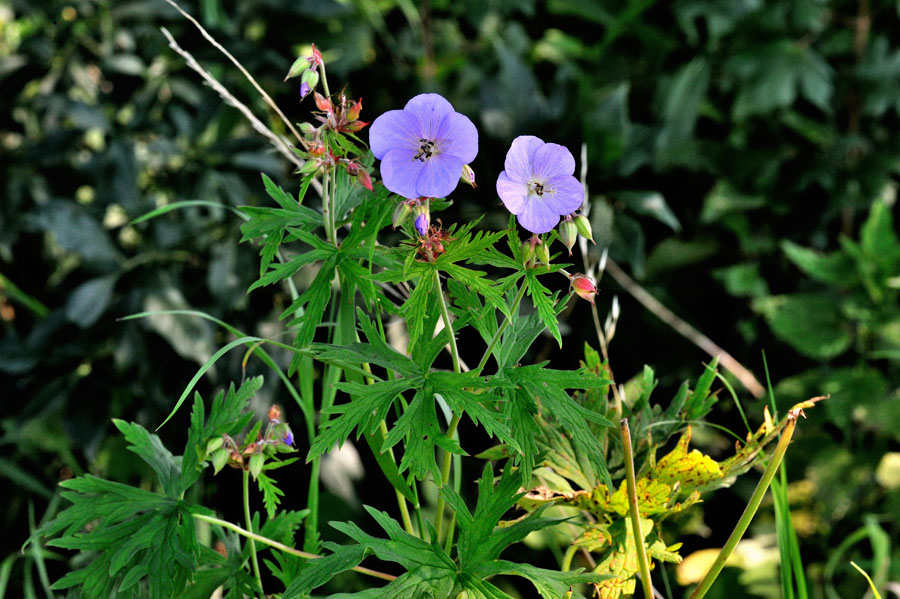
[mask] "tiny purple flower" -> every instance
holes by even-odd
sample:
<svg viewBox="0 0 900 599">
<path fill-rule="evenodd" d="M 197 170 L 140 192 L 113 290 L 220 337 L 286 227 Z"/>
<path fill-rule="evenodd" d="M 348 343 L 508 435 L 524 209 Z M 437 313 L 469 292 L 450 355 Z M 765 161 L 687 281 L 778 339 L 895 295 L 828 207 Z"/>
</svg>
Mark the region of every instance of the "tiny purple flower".
<svg viewBox="0 0 900 599">
<path fill-rule="evenodd" d="M 427 214 L 423 213 L 416 218 L 415 223 L 415 227 L 418 233 L 423 236 L 427 233 L 429 224 Z"/>
<path fill-rule="evenodd" d="M 375 119 L 370 128 L 370 143 L 374 156 L 381 160 L 381 173 L 384 184 L 389 190 L 406 198 L 429 197 L 443 198 L 449 195 L 457 186 L 463 166 L 474 160 L 478 150 L 478 133 L 473 123 L 465 116 L 454 111 L 450 103 L 439 94 L 421 94 L 409 100 L 404 109 L 388 111 Z"/>
<path fill-rule="evenodd" d="M 536 234 L 549 232 L 557 225 L 560 216 L 572 213 L 580 207 L 584 200 L 584 190 L 579 181 L 574 177 L 575 161 L 570 151 L 565 147 L 552 143 L 546 143 L 534 136 L 518 136 L 512 143 L 505 160 L 505 170 L 499 175 L 496 186 L 497 192 L 506 207 L 526 230 Z"/>
<path fill-rule="evenodd" d="M 310 86 L 307 82 L 303 81 L 301 84 L 300 89 L 300 93 L 301 97 L 304 97 L 309 94 L 310 90 Z"/>
<path fill-rule="evenodd" d="M 294 441 L 294 438 L 292 433 L 289 429 L 284 435 L 282 439 L 283 443 L 287 445 L 292 446 Z"/>
</svg>

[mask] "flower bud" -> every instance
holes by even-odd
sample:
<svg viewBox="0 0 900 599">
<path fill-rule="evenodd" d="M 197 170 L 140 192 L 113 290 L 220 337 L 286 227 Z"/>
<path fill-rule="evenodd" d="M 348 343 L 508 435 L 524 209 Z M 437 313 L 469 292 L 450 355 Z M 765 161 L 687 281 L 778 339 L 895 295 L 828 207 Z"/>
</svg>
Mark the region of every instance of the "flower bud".
<svg viewBox="0 0 900 599">
<path fill-rule="evenodd" d="M 277 424 L 281 421 L 282 413 L 281 407 L 277 404 L 273 404 L 269 409 L 267 415 L 268 419 L 270 423 Z"/>
<path fill-rule="evenodd" d="M 529 241 L 523 241 L 522 244 L 523 260 L 525 264 L 528 264 L 535 255 L 535 246 Z"/>
<path fill-rule="evenodd" d="M 207 443 L 205 454 L 208 456 L 214 452 L 220 449 L 224 444 L 224 438 L 220 436 L 211 438 Z"/>
<path fill-rule="evenodd" d="M 537 246 L 536 251 L 538 259 L 544 264 L 549 265 L 550 263 L 550 259 L 549 242 Z"/>
<path fill-rule="evenodd" d="M 249 464 L 249 470 L 252 477 L 255 480 L 261 472 L 264 464 L 265 458 L 262 453 L 255 453 L 250 457 Z"/>
<path fill-rule="evenodd" d="M 287 445 L 292 446 L 294 441 L 294 437 L 292 431 L 287 423 L 282 423 L 275 427 L 273 437 L 278 440 Z"/>
<path fill-rule="evenodd" d="M 571 289 L 576 295 L 594 304 L 594 298 L 598 291 L 592 280 L 584 275 L 579 274 L 572 276 L 570 282 Z"/>
<path fill-rule="evenodd" d="M 346 126 L 342 127 L 342 130 L 353 133 L 357 132 L 369 124 L 369 122 L 365 122 L 357 120 L 347 124 Z"/>
<path fill-rule="evenodd" d="M 305 56 L 301 56 L 301 57 L 294 61 L 294 64 L 292 64 L 290 70 L 288 70 L 288 74 L 283 77 L 285 81 L 292 78 L 292 77 L 296 77 L 305 70 L 309 68 L 309 62 Z"/>
<path fill-rule="evenodd" d="M 426 213 L 422 212 L 417 217 L 415 221 L 415 227 L 418 233 L 423 236 L 427 233 L 429 225 L 429 221 L 428 217 Z"/>
<path fill-rule="evenodd" d="M 570 256 L 572 255 L 572 248 L 576 242 L 578 233 L 576 225 L 573 221 L 567 218 L 560 223 L 558 231 L 561 240 L 566 247 Z"/>
<path fill-rule="evenodd" d="M 592 230 L 589 219 L 583 215 L 579 214 L 574 219 L 574 223 L 576 227 L 578 234 L 593 243 Z"/>
<path fill-rule="evenodd" d="M 394 210 L 392 220 L 392 225 L 394 229 L 400 226 L 405 222 L 412 212 L 412 208 L 408 202 L 405 200 L 397 204 Z"/>
<path fill-rule="evenodd" d="M 362 108 L 361 97 L 357 102 L 350 105 L 345 114 L 348 121 L 351 122 L 356 121 L 359 117 Z"/>
<path fill-rule="evenodd" d="M 364 168 L 360 168 L 358 175 L 358 179 L 361 185 L 372 193 L 374 191 L 372 181 L 370 175 Z"/>
<path fill-rule="evenodd" d="M 286 82 L 288 79 L 299 76 L 303 71 L 309 69 L 309 62 L 307 57 L 298 57 L 293 63 L 283 81 Z"/>
<path fill-rule="evenodd" d="M 231 452 L 225 448 L 220 448 L 213 453 L 211 457 L 212 463 L 214 467 L 214 473 L 218 473 L 227 463 Z"/>
<path fill-rule="evenodd" d="M 322 111 L 327 112 L 333 112 L 333 107 L 331 101 L 327 98 L 317 92 L 314 92 L 314 98 L 317 108 Z"/>
<path fill-rule="evenodd" d="M 304 137 L 308 139 L 312 139 L 315 135 L 317 128 L 308 122 L 304 122 L 299 124 L 299 128 L 301 133 Z"/>
<path fill-rule="evenodd" d="M 463 165 L 460 180 L 464 183 L 468 184 L 473 188 L 477 187 L 475 180 L 475 174 L 472 168 L 468 165 Z"/>
<path fill-rule="evenodd" d="M 305 97 L 311 90 L 315 88 L 319 80 L 319 72 L 315 69 L 309 69 L 304 71 L 301 77 L 301 96 Z"/>
</svg>

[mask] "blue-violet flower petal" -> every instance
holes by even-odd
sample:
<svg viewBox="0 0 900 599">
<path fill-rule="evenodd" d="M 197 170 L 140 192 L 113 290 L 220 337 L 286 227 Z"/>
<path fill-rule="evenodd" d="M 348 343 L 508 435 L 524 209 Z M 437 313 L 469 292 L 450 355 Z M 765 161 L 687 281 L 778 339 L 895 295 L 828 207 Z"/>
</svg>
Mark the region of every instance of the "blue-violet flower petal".
<svg viewBox="0 0 900 599">
<path fill-rule="evenodd" d="M 560 216 L 572 213 L 580 207 L 585 199 L 582 185 L 573 175 L 575 168 L 574 158 L 567 148 L 553 143 L 546 143 L 534 136 L 521 136 L 514 139 L 505 159 L 505 170 L 499 175 L 496 186 L 497 192 L 507 209 L 516 216 L 521 226 L 531 232 L 537 234 L 549 232 L 557 225 Z"/>
<path fill-rule="evenodd" d="M 370 127 L 370 143 L 374 156 L 381 160 L 381 173 L 384 184 L 391 191 L 407 198 L 428 197 L 446 197 L 457 187 L 463 165 L 473 161 L 478 152 L 478 133 L 473 123 L 465 116 L 455 112 L 449 102 L 438 94 L 421 94 L 411 99 L 402 110 L 389 111 L 377 117 Z"/>
</svg>

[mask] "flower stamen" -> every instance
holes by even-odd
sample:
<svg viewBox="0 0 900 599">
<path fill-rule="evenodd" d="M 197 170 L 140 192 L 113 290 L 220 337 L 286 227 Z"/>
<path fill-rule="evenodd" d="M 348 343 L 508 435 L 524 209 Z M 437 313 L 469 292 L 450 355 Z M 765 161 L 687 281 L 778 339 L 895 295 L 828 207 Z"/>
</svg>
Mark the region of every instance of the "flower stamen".
<svg viewBox="0 0 900 599">
<path fill-rule="evenodd" d="M 414 157 L 414 160 L 418 160 L 424 163 L 427 159 L 432 157 L 434 150 L 435 141 L 424 139 L 419 139 L 420 146 L 419 151 Z"/>
</svg>

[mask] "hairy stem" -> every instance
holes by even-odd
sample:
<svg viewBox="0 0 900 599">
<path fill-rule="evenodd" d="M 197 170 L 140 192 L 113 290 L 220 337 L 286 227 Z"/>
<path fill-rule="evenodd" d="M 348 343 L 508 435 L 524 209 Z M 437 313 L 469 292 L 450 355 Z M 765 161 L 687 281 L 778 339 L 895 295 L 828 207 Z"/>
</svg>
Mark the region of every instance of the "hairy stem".
<svg viewBox="0 0 900 599">
<path fill-rule="evenodd" d="M 630 506 L 630 516 L 641 576 L 645 599 L 654 599 L 650 574 L 650 567 L 641 527 L 633 459 L 632 442 L 627 418 L 623 418 L 620 423 L 621 433 L 623 443 L 627 490 Z"/>
<path fill-rule="evenodd" d="M 192 514 L 194 519 L 217 525 L 237 533 L 251 540 L 251 542 L 256 541 L 280 550 L 291 555 L 308 559 L 318 559 L 323 556 L 298 550 L 271 539 L 244 529 L 230 522 L 201 514 Z M 396 576 L 384 573 L 367 568 L 359 566 L 352 568 L 353 571 L 384 580 L 390 581 L 396 579 Z"/>
<path fill-rule="evenodd" d="M 245 524 L 248 530 L 252 531 L 252 523 L 249 504 L 249 470 L 244 469 L 243 471 L 243 505 L 245 520 Z M 263 589 L 261 577 L 254 539 L 251 536 L 249 543 L 253 569 L 255 579 L 261 592 L 265 596 Z"/>
</svg>

